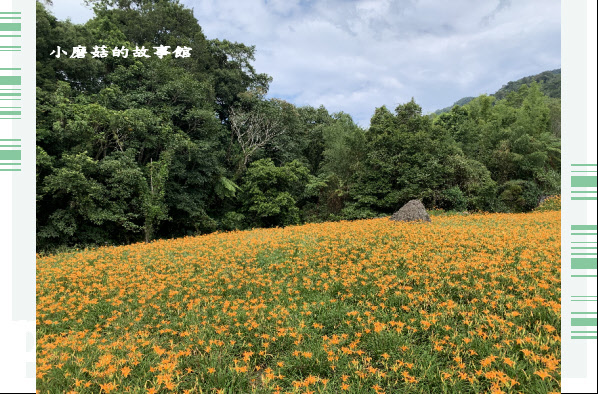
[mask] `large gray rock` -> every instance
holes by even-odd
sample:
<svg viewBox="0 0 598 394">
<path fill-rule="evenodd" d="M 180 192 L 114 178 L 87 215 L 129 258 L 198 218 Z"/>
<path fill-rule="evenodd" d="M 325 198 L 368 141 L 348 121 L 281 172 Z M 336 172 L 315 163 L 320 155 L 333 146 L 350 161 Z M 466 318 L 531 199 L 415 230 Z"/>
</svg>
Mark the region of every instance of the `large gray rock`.
<svg viewBox="0 0 598 394">
<path fill-rule="evenodd" d="M 407 203 L 390 217 L 390 220 L 397 221 L 419 221 L 432 222 L 422 202 L 418 200 L 412 200 Z"/>
</svg>

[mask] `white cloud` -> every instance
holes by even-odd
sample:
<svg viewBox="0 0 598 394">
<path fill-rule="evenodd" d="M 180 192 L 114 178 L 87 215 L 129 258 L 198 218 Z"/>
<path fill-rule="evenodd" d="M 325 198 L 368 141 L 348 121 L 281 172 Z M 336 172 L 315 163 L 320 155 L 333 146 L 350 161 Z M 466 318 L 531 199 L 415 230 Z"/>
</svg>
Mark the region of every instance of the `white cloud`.
<svg viewBox="0 0 598 394">
<path fill-rule="evenodd" d="M 267 5 L 272 7 L 273 12 L 283 16 L 288 16 L 300 9 L 300 0 L 266 0 Z"/>
</svg>

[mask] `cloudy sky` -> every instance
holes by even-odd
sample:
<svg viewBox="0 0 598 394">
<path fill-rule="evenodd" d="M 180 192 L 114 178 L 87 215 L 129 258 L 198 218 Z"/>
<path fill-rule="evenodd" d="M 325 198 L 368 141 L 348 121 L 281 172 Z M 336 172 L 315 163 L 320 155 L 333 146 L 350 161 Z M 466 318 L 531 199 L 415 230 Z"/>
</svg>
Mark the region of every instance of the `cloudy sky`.
<svg viewBox="0 0 598 394">
<path fill-rule="evenodd" d="M 509 81 L 561 67 L 560 22 L 560 0 L 313 0 L 180 0 L 191 8 L 208 38 L 226 39 L 256 46 L 256 70 L 274 77 L 268 96 L 282 98 L 297 105 L 325 106 L 330 112 L 343 111 L 348 113 L 361 125 L 367 127 L 375 108 L 384 105 L 392 109 L 414 97 L 426 113 L 448 106 L 462 97 L 494 92 Z M 82 23 L 94 14 L 78 0 L 54 0 L 54 6 L 50 8 L 59 19 L 70 17 L 73 22 Z"/>
</svg>

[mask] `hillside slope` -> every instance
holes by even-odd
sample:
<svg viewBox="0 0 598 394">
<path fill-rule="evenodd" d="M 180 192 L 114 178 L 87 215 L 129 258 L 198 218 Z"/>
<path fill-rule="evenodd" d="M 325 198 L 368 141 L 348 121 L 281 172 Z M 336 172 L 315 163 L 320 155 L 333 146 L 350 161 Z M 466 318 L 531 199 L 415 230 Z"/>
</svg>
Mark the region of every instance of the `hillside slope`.
<svg viewBox="0 0 598 394">
<path fill-rule="evenodd" d="M 524 77 L 515 81 L 510 81 L 490 96 L 494 96 L 498 100 L 504 99 L 508 93 L 516 91 L 524 84 L 529 86 L 533 82 L 537 82 L 540 86 L 541 92 L 551 98 L 561 98 L 561 69 L 554 69 L 556 70 L 545 71 L 535 75 Z M 438 115 L 450 111 L 453 106 L 457 105 L 462 106 L 468 103 L 476 97 L 467 96 L 458 100 L 450 106 L 435 111 L 434 114 Z"/>
<path fill-rule="evenodd" d="M 84 387 L 86 392 L 207 392 L 264 393 L 309 391 L 323 393 L 394 393 L 489 392 L 516 386 L 519 392 L 560 392 L 560 211 L 523 214 L 480 214 L 434 217 L 432 223 L 397 223 L 385 218 L 213 234 L 118 247 L 107 247 L 37 259 L 37 388 L 42 392 L 66 392 Z"/>
</svg>

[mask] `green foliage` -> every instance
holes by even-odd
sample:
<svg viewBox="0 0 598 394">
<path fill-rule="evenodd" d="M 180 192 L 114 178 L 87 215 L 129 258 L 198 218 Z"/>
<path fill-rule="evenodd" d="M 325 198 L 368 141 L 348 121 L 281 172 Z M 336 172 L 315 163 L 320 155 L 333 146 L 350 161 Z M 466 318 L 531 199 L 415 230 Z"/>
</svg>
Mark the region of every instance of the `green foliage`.
<svg viewBox="0 0 598 394">
<path fill-rule="evenodd" d="M 428 206 L 441 206 L 447 209 L 463 209 L 467 207 L 474 209 L 483 209 L 489 207 L 495 185 L 488 172 L 480 162 L 466 158 L 447 128 L 433 124 L 429 118 L 421 115 L 421 109 L 413 100 L 407 104 L 398 106 L 394 117 L 385 107 L 377 109 L 366 137 L 366 149 L 368 154 L 356 174 L 356 185 L 352 192 L 358 206 L 379 212 L 392 213 L 411 199 L 420 199 Z"/>
<path fill-rule="evenodd" d="M 444 209 L 451 209 L 459 211 L 462 211 L 466 209 L 468 204 L 468 201 L 464 194 L 458 186 L 454 186 L 447 189 L 443 190 L 439 199 L 438 203 L 438 207 Z"/>
<path fill-rule="evenodd" d="M 226 230 L 240 230 L 245 228 L 246 218 L 243 214 L 234 211 L 226 212 L 221 220 L 221 227 Z"/>
<path fill-rule="evenodd" d="M 491 95 L 495 97 L 498 100 L 503 100 L 512 92 L 517 92 L 521 87 L 525 85 L 529 86 L 535 82 L 540 85 L 540 90 L 546 97 L 558 100 L 560 105 L 561 91 L 561 70 L 559 69 L 549 71 L 545 71 L 539 74 L 522 78 L 516 81 L 511 81 L 501 87 L 498 91 Z M 433 113 L 435 115 L 440 115 L 449 112 L 456 106 L 463 106 L 472 101 L 476 97 L 465 97 L 456 101 L 452 106 L 443 108 L 438 110 Z"/>
<path fill-rule="evenodd" d="M 233 138 L 230 143 L 235 142 L 240 149 L 237 176 L 241 175 L 251 161 L 262 156 L 270 157 L 279 162 L 287 162 L 298 155 L 297 145 L 294 140 L 302 140 L 296 135 L 300 120 L 298 112 L 293 105 L 283 100 L 275 99 L 265 100 L 251 91 L 250 94 L 244 94 L 239 106 L 230 110 L 229 121 Z"/>
<path fill-rule="evenodd" d="M 538 206 L 533 210 L 537 212 L 556 211 L 560 211 L 561 209 L 561 197 L 560 195 L 556 195 L 554 196 L 550 196 L 542 200 Z"/>
<path fill-rule="evenodd" d="M 491 174 L 483 164 L 475 160 L 467 158 L 461 155 L 449 156 L 446 162 L 448 176 L 458 190 L 448 194 L 453 196 L 453 203 L 445 204 L 448 209 L 480 211 L 492 211 L 495 205 L 496 194 L 497 190 L 497 184 L 492 178 Z M 459 192 L 465 200 L 462 202 Z"/>
<path fill-rule="evenodd" d="M 265 79 L 247 67 L 252 58 L 253 49 L 237 43 L 211 43 L 206 40 L 191 11 L 174 1 L 148 1 L 128 2 L 94 1 L 96 16 L 84 25 L 58 21 L 37 3 L 38 42 L 37 140 L 38 144 L 38 235 L 40 248 L 87 243 L 122 243 L 164 236 L 168 237 L 214 230 L 221 203 L 234 197 L 235 186 L 227 177 L 225 165 L 228 131 L 221 119 L 226 118 L 224 96 L 231 103 L 250 86 L 264 86 Z M 54 58 L 48 55 L 60 44 L 65 48 L 91 42 L 108 47 L 146 45 L 158 42 L 165 45 L 183 45 L 192 47 L 192 57 L 185 59 L 129 58 L 83 59 Z M 127 171 L 132 179 L 120 182 L 130 195 L 121 200 L 115 190 L 120 176 Z M 230 80 L 217 83 L 221 68 L 238 76 L 236 82 Z M 66 186 L 67 176 L 76 177 L 71 189 Z"/>
<path fill-rule="evenodd" d="M 162 221 L 170 219 L 168 215 L 168 207 L 165 200 L 165 188 L 168 177 L 169 167 L 171 160 L 170 152 L 164 152 L 160 160 L 156 162 L 151 161 L 146 165 L 145 178 L 145 186 L 142 192 L 143 198 L 143 211 L 145 220 L 144 223 L 145 241 L 148 242 L 152 238 L 157 225 Z"/>
<path fill-rule="evenodd" d="M 559 69 L 549 71 L 545 71 L 539 74 L 522 78 L 516 81 L 511 81 L 501 87 L 494 95 L 499 100 L 506 98 L 509 93 L 518 91 L 523 85 L 530 85 L 535 82 L 540 85 L 540 88 L 543 94 L 551 98 L 561 98 L 561 70 Z"/>
<path fill-rule="evenodd" d="M 341 211 L 339 215 L 330 215 L 334 219 L 339 219 L 350 220 L 365 219 L 372 218 L 380 216 L 379 213 L 369 208 L 363 206 L 357 203 L 348 203 Z"/>
<path fill-rule="evenodd" d="M 499 202 L 498 211 L 514 212 L 522 212 L 529 211 L 537 207 L 542 194 L 542 192 L 538 185 L 532 181 L 518 180 L 511 180 L 504 183 L 499 190 Z"/>
<path fill-rule="evenodd" d="M 45 177 L 41 187 L 42 202 L 47 202 L 53 209 L 49 211 L 38 211 L 38 242 L 42 245 L 53 241 L 62 244 L 73 244 L 122 242 L 131 241 L 137 233 L 141 233 L 143 216 L 141 195 L 144 184 L 143 170 L 136 165 L 132 149 L 125 152 L 115 152 L 100 162 L 89 157 L 86 152 L 75 154 L 64 154 L 60 161 L 62 165 L 53 169 L 51 174 Z"/>
<path fill-rule="evenodd" d="M 543 195 L 557 194 L 560 189 L 560 125 L 555 129 L 554 107 L 560 112 L 560 106 L 543 95 L 537 82 L 530 85 L 522 85 L 517 92 L 511 92 L 506 99 L 497 101 L 488 96 L 480 96 L 463 107 L 454 107 L 450 113 L 443 114 L 435 119 L 435 124 L 448 130 L 459 144 L 466 156 L 483 164 L 490 172 L 492 178 L 505 194 L 493 204 L 487 205 L 484 209 L 497 209 L 511 211 L 528 210 L 535 207 L 532 196 L 524 203 L 514 196 L 522 194 L 512 184 L 506 185 L 510 181 L 520 181 L 529 182 L 525 189 L 534 190 L 537 186 Z"/>
<path fill-rule="evenodd" d="M 307 168 L 296 160 L 277 168 L 271 159 L 262 159 L 252 163 L 247 171 L 242 189 L 243 206 L 251 225 L 263 227 L 283 226 L 300 223 L 300 212 L 297 206 L 303 196 L 304 191 L 309 178 L 309 172 Z"/>
<path fill-rule="evenodd" d="M 412 198 L 421 199 L 428 208 L 435 207 L 448 212 L 468 210 L 521 212 L 534 209 L 542 197 L 560 194 L 560 88 L 560 72 L 549 72 L 507 85 L 500 95 L 463 98 L 444 113 L 426 117 L 414 99 L 391 110 L 383 106 L 375 110 L 368 130 L 358 127 L 347 113 L 330 114 L 324 107 L 299 107 L 277 98 L 266 98 L 271 77 L 257 72 L 253 65 L 256 48 L 240 43 L 206 38 L 192 11 L 176 0 L 88 0 L 96 15 L 83 25 L 58 20 L 38 1 L 36 10 L 37 128 L 36 191 L 38 247 L 40 251 L 89 245 L 118 244 L 260 226 L 267 227 L 331 220 L 367 218 L 391 214 Z M 59 45 L 65 50 L 83 44 L 150 48 L 157 45 L 192 47 L 190 58 L 120 57 L 72 59 L 49 55 Z"/>
<path fill-rule="evenodd" d="M 458 106 L 456 107 L 462 106 L 468 103 L 476 97 L 463 97 L 455 102 L 452 106 L 447 107 L 437 110 L 432 114 L 436 115 L 440 115 L 444 113 L 450 112 L 453 107 Z"/>
</svg>

